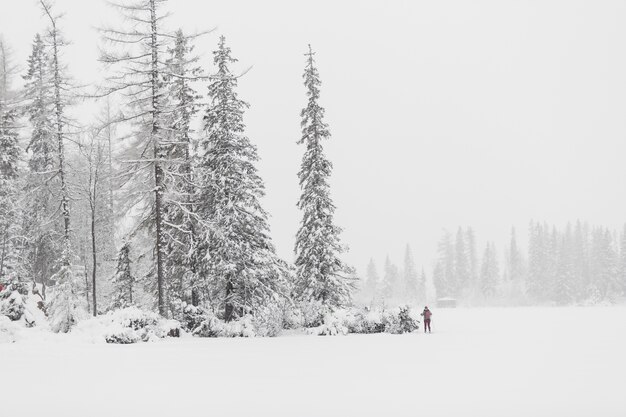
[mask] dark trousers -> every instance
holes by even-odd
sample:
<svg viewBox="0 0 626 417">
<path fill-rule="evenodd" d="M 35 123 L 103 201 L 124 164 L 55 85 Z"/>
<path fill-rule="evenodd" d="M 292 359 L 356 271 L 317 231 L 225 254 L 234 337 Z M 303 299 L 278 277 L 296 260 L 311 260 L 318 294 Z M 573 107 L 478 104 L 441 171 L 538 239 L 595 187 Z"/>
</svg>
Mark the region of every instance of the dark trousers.
<svg viewBox="0 0 626 417">
<path fill-rule="evenodd" d="M 431 323 L 431 319 L 424 319 L 424 332 L 426 332 L 428 328 L 428 332 L 432 331 L 431 330 L 430 323 Z"/>
</svg>

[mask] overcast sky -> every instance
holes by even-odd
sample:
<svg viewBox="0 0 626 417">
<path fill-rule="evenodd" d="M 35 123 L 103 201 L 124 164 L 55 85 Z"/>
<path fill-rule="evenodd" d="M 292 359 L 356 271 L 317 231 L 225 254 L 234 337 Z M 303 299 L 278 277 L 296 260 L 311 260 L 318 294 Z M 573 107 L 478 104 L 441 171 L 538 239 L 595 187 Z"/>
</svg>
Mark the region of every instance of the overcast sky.
<svg viewBox="0 0 626 417">
<path fill-rule="evenodd" d="M 488 239 L 503 243 L 514 225 L 524 237 L 529 219 L 560 223 L 582 219 L 616 228 L 626 221 L 626 1 L 502 1 L 421 1 L 251 0 L 241 1 L 175 0 L 168 5 L 174 14 L 167 25 L 191 31 L 216 27 L 217 31 L 199 41 L 195 49 L 207 59 L 223 33 L 243 69 L 254 66 L 240 81 L 240 95 L 252 105 L 246 116 L 249 137 L 258 145 L 262 160 L 260 168 L 267 187 L 266 207 L 272 216 L 272 232 L 281 256 L 292 260 L 293 237 L 299 224 L 297 174 L 303 149 L 295 144 L 300 136 L 300 110 L 306 102 L 302 76 L 307 43 L 314 47 L 323 84 L 321 98 L 333 136 L 325 148 L 335 167 L 332 182 L 338 224 L 344 228 L 343 240 L 352 248 L 346 259 L 362 271 L 371 255 L 381 266 L 386 253 L 400 264 L 405 243 L 412 244 L 418 265 L 430 267 L 442 229 L 454 231 L 458 225 L 475 227 L 480 243 Z M 72 43 L 64 57 L 75 80 L 86 83 L 99 81 L 97 26 L 116 21 L 117 15 L 100 0 L 57 0 L 57 8 L 66 12 L 63 29 Z M 34 0 L 0 0 L 0 31 L 24 69 L 34 34 L 47 26 Z"/>
</svg>

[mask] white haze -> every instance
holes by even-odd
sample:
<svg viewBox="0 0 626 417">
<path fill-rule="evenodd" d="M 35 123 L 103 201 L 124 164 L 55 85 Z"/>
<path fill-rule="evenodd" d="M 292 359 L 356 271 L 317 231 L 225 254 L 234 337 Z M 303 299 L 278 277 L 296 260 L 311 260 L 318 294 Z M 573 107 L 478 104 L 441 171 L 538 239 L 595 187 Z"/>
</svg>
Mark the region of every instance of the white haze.
<svg viewBox="0 0 626 417">
<path fill-rule="evenodd" d="M 380 262 L 387 252 L 399 262 L 405 243 L 411 243 L 419 264 L 430 266 L 442 228 L 454 231 L 458 225 L 474 227 L 480 240 L 505 241 L 513 225 L 524 235 L 530 219 L 560 224 L 581 219 L 615 228 L 623 224 L 626 206 L 624 153 L 626 149 L 626 3 L 619 1 L 397 1 L 267 0 L 227 1 L 175 0 L 169 6 L 174 13 L 169 25 L 201 29 L 217 27 L 217 32 L 203 38 L 195 48 L 207 62 L 220 34 L 226 35 L 242 70 L 254 66 L 240 81 L 240 95 L 252 104 L 246 116 L 249 135 L 258 146 L 262 160 L 260 168 L 267 185 L 266 209 L 272 214 L 272 233 L 280 254 L 291 260 L 294 236 L 301 218 L 295 206 L 299 193 L 297 178 L 302 148 L 296 145 L 305 93 L 301 77 L 307 43 L 314 47 L 323 83 L 322 101 L 333 136 L 326 149 L 335 167 L 332 181 L 338 224 L 344 227 L 343 241 L 351 247 L 347 260 L 362 270 L 371 255 Z M 58 9 L 67 11 L 63 27 L 71 43 L 64 58 L 79 84 L 100 81 L 97 26 L 116 17 L 101 0 L 57 0 Z M 15 61 L 24 67 L 33 35 L 47 26 L 34 0 L 0 0 L 0 32 L 15 52 Z M 81 104 L 80 121 L 90 123 L 94 110 L 87 104 Z"/>
</svg>

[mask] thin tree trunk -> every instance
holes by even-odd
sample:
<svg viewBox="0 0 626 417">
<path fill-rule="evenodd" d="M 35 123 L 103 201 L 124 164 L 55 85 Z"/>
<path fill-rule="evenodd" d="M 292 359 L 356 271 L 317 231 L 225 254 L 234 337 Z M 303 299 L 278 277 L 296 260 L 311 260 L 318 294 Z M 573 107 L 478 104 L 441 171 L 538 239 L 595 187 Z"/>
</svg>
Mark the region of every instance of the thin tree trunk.
<svg viewBox="0 0 626 417">
<path fill-rule="evenodd" d="M 157 41 L 157 24 L 155 0 L 150 0 L 151 26 L 151 56 L 152 60 L 151 71 L 152 109 L 152 138 L 154 146 L 154 150 L 155 200 L 156 245 L 157 266 L 156 264 L 158 299 L 158 306 L 159 314 L 164 317 L 167 316 L 164 293 L 164 280 L 163 253 L 164 241 L 162 233 L 163 213 L 162 201 L 163 187 L 163 171 L 160 160 L 161 156 L 161 148 L 158 137 L 159 133 L 159 128 L 158 119 L 160 115 L 159 90 L 159 77 Z"/>
<path fill-rule="evenodd" d="M 96 238 L 95 217 L 95 206 L 92 210 L 91 220 L 92 250 L 92 286 L 93 308 L 93 316 L 96 317 L 97 315 L 97 290 L 96 286 L 97 266 Z"/>
<path fill-rule="evenodd" d="M 56 20 L 52 17 L 51 12 L 45 3 L 42 0 L 41 3 L 52 24 L 53 68 L 54 94 L 55 118 L 55 134 L 58 142 L 59 176 L 61 184 L 61 206 L 64 223 L 64 245 L 63 264 L 68 267 L 71 263 L 70 254 L 71 245 L 70 236 L 70 217 L 69 194 L 65 176 L 65 160 L 63 134 L 63 107 L 61 97 L 61 81 L 58 54 L 58 41 L 56 24 Z"/>
</svg>

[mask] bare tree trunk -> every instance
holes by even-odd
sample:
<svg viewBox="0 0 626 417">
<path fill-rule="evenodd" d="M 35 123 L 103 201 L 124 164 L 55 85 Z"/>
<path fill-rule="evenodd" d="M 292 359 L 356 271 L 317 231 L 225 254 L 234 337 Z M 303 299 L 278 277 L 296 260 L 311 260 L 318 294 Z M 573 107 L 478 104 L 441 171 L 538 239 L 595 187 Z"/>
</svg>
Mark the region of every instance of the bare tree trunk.
<svg viewBox="0 0 626 417">
<path fill-rule="evenodd" d="M 96 233 L 95 222 L 96 224 L 95 215 L 95 207 L 92 208 L 91 215 L 91 229 L 92 251 L 92 286 L 93 308 L 93 316 L 96 317 L 97 315 L 97 291 L 96 287 L 97 265 L 96 238 Z M 95 184 L 94 186 L 94 192 L 95 190 Z"/>
<path fill-rule="evenodd" d="M 151 74 L 152 106 L 152 138 L 154 147 L 155 201 L 156 243 L 156 252 L 157 262 L 156 266 L 158 297 L 158 309 L 161 316 L 167 316 L 164 293 L 164 284 L 163 249 L 165 243 L 163 237 L 162 225 L 163 221 L 163 203 L 162 199 L 163 191 L 164 174 L 161 164 L 161 145 L 158 137 L 160 133 L 158 119 L 160 115 L 159 90 L 160 75 L 158 65 L 157 22 L 155 0 L 150 0 L 151 28 L 151 59 L 152 57 Z"/>
<path fill-rule="evenodd" d="M 63 264 L 68 267 L 72 261 L 69 256 L 71 247 L 70 232 L 70 218 L 69 193 L 66 181 L 64 142 L 63 137 L 63 104 L 61 96 L 61 82 L 58 45 L 59 44 L 56 20 L 52 15 L 49 7 L 44 1 L 40 1 L 43 8 L 51 21 L 52 31 L 51 30 L 53 53 L 52 57 L 53 73 L 54 95 L 55 119 L 55 134 L 57 139 L 58 145 L 59 170 L 58 170 L 61 186 L 61 208 L 64 221 L 64 243 Z"/>
</svg>

